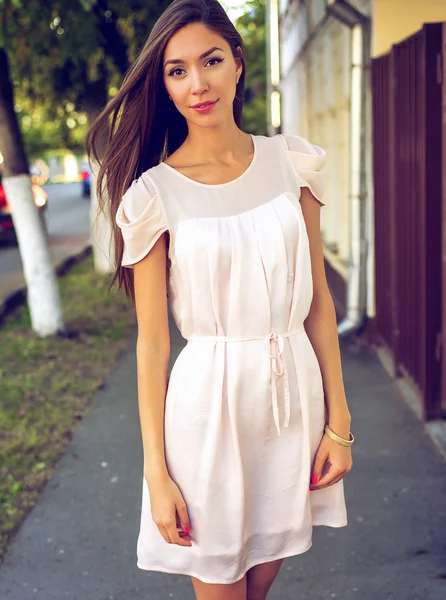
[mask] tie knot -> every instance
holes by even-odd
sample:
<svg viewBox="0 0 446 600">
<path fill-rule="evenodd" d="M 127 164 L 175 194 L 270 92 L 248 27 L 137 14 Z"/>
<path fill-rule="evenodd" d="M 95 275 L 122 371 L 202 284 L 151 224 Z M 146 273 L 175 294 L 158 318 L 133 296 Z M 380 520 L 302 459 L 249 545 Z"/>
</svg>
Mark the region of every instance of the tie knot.
<svg viewBox="0 0 446 600">
<path fill-rule="evenodd" d="M 268 352 L 270 358 L 276 359 L 282 354 L 284 347 L 284 342 L 283 337 L 279 334 L 275 332 L 271 332 L 265 339 L 265 346 Z"/>
</svg>

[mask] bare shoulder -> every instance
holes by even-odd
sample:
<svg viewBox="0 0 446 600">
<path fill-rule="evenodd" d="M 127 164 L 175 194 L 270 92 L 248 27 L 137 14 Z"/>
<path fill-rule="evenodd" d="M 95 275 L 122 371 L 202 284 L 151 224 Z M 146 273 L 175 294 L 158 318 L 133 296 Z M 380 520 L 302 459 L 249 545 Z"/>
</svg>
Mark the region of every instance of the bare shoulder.
<svg viewBox="0 0 446 600">
<path fill-rule="evenodd" d="M 173 168 L 178 169 L 186 168 L 191 165 L 190 160 L 188 161 L 187 153 L 187 149 L 184 151 L 184 144 L 181 146 L 166 158 L 163 162 L 169 166 Z"/>
</svg>

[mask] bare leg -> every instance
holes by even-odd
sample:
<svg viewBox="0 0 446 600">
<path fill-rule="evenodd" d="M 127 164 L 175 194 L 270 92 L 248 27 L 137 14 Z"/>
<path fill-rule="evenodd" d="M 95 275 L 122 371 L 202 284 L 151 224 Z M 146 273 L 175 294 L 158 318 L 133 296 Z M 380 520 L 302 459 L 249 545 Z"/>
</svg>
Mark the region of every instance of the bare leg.
<svg viewBox="0 0 446 600">
<path fill-rule="evenodd" d="M 205 583 L 195 577 L 191 577 L 192 582 L 197 600 L 246 600 L 246 574 L 242 579 L 232 584 L 211 584 Z"/>
<path fill-rule="evenodd" d="M 247 571 L 247 600 L 266 600 L 267 594 L 279 572 L 284 559 L 280 559 L 256 565 Z"/>
</svg>

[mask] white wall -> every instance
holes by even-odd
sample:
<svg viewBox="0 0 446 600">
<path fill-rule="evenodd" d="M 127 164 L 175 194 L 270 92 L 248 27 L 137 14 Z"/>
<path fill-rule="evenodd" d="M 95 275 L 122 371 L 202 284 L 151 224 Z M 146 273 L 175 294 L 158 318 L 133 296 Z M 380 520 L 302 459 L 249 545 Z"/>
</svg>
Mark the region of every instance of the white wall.
<svg viewBox="0 0 446 600">
<path fill-rule="evenodd" d="M 324 19 L 324 2 L 315 0 L 303 4 L 294 1 L 288 8 L 286 18 L 282 19 L 281 36 L 281 77 L 283 133 L 302 135 L 310 141 L 324 148 L 327 154 L 327 185 L 325 197 L 326 206 L 322 211 L 322 233 L 327 250 L 342 274 L 346 276 L 346 265 L 348 261 L 350 244 L 349 231 L 349 184 L 349 113 L 350 91 L 350 30 L 333 19 Z"/>
</svg>

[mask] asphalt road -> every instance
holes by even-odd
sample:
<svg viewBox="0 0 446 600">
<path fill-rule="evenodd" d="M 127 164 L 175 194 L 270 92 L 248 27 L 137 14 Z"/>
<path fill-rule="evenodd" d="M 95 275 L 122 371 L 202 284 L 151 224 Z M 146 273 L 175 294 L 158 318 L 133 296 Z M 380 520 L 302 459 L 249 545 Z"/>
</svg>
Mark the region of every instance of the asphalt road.
<svg viewBox="0 0 446 600">
<path fill-rule="evenodd" d="M 89 200 L 81 195 L 81 183 L 69 183 L 67 184 L 56 184 L 44 186 L 48 194 L 48 208 L 46 214 L 50 245 L 52 239 L 66 237 L 88 235 L 89 231 Z M 0 276 L 13 273 L 22 270 L 20 255 L 17 247 L 5 244 L 0 244 Z"/>
</svg>

